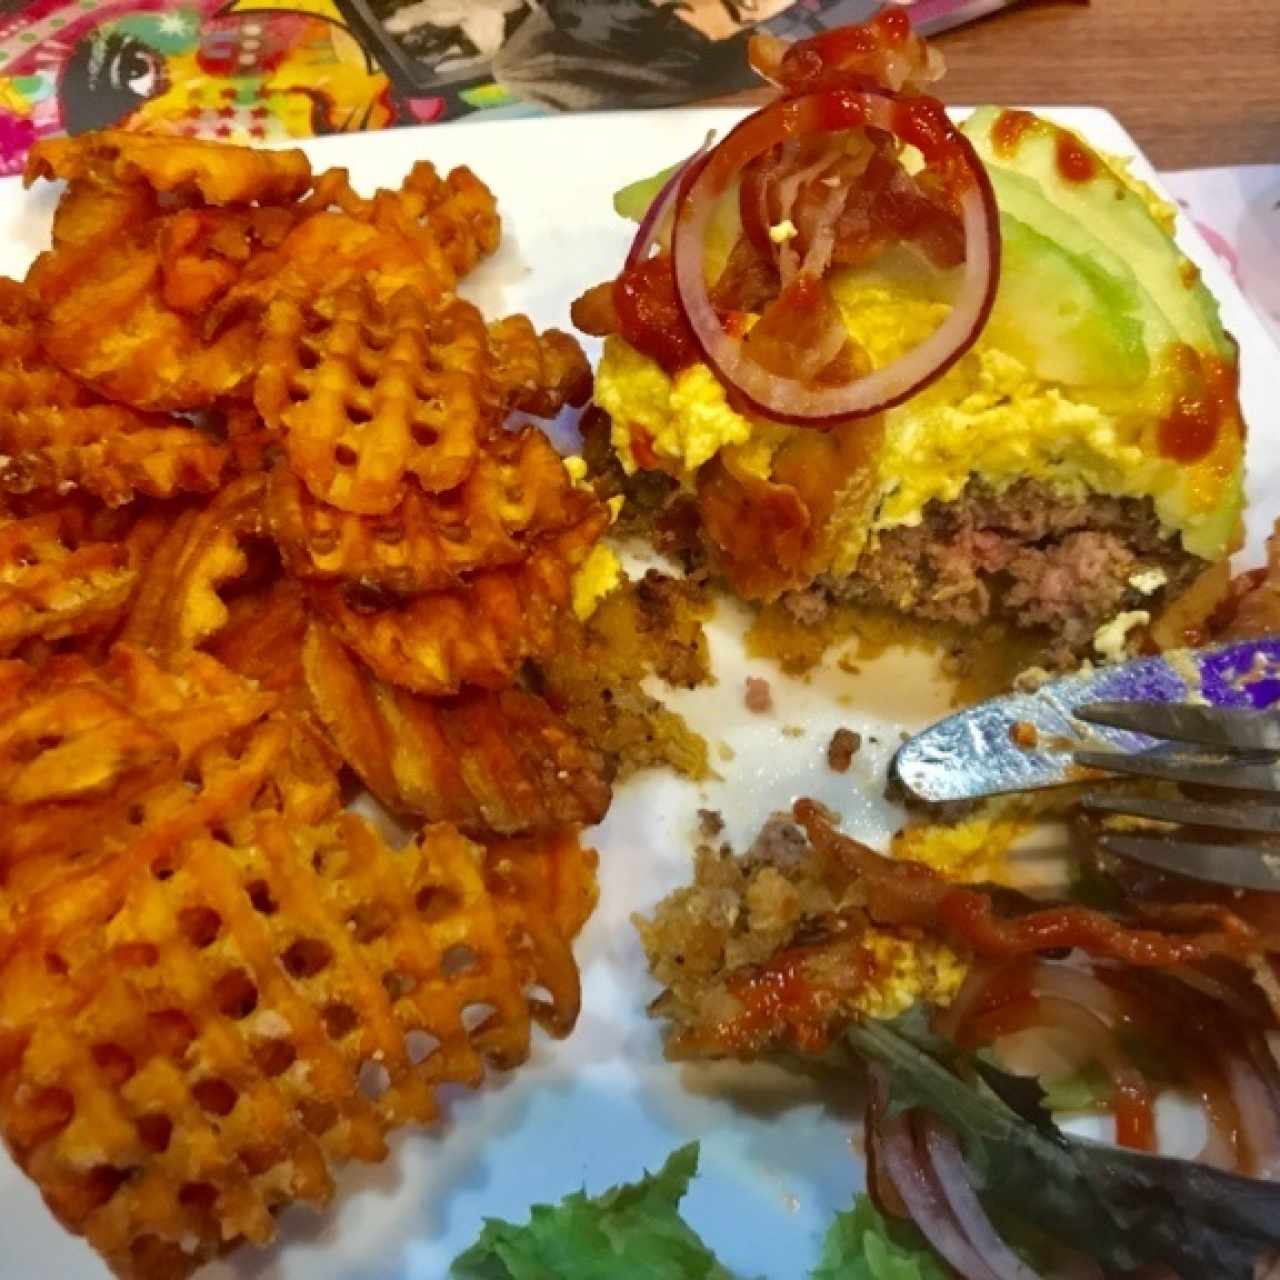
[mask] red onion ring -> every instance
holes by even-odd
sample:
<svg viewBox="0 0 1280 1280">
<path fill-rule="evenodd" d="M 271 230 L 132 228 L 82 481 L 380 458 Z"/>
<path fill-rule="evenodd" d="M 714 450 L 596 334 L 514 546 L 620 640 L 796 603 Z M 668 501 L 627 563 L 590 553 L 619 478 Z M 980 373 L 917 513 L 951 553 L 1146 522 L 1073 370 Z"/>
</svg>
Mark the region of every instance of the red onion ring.
<svg viewBox="0 0 1280 1280">
<path fill-rule="evenodd" d="M 974 1189 L 968 1164 L 953 1135 L 934 1116 L 925 1114 L 920 1122 L 925 1150 L 944 1197 L 976 1250 L 1000 1280 L 1041 1280 L 1039 1273 L 1025 1263 L 1005 1244 L 992 1224 Z"/>
<path fill-rule="evenodd" d="M 710 149 L 714 136 L 714 131 L 710 131 L 701 146 L 674 171 L 651 202 L 640 224 L 625 262 L 624 269 L 629 269 L 648 256 L 679 194 L 681 182 L 690 167 Z"/>
<path fill-rule="evenodd" d="M 736 389 L 756 412 L 773 420 L 800 425 L 819 426 L 878 413 L 906 400 L 947 371 L 975 342 L 993 306 L 999 271 L 1000 247 L 998 212 L 988 176 L 970 143 L 948 120 L 941 104 L 925 99 L 902 99 L 888 91 L 869 88 L 832 90 L 779 101 L 743 121 L 681 180 L 672 245 L 678 297 L 703 355 L 724 383 Z M 813 387 L 803 381 L 769 373 L 745 352 L 741 338 L 727 334 L 711 301 L 704 271 L 705 234 L 718 202 L 747 163 L 791 138 L 816 133 L 833 133 L 870 124 L 918 146 L 928 163 L 940 162 L 957 182 L 966 240 L 964 275 L 957 302 L 939 328 L 915 349 L 893 363 L 839 387 Z"/>
</svg>

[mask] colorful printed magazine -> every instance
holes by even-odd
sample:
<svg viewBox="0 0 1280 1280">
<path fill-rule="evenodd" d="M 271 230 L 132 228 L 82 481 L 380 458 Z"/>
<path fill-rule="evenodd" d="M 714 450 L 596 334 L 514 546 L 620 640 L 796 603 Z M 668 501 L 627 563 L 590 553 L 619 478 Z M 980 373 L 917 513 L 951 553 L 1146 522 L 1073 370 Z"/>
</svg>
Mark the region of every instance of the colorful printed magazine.
<svg viewBox="0 0 1280 1280">
<path fill-rule="evenodd" d="M 730 92 L 749 84 L 742 45 L 756 26 L 790 39 L 866 18 L 879 6 L 876 0 L 185 0 L 0 0 L 0 173 L 19 172 L 29 145 L 44 135 L 107 127 L 239 141 L 277 140 L 452 119 L 464 116 L 670 105 Z M 1010 5 L 1017 0 L 906 0 L 918 30 L 928 34 Z"/>
</svg>

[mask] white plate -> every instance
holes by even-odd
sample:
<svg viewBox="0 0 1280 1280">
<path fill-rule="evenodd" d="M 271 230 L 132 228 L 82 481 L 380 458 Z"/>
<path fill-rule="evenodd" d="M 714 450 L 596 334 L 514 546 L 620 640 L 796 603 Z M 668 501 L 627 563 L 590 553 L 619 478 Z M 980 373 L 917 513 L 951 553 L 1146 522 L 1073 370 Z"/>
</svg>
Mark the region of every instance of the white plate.
<svg viewBox="0 0 1280 1280">
<path fill-rule="evenodd" d="M 743 708 L 740 618 L 728 609 L 710 629 L 719 687 L 672 699 L 713 744 L 729 743 L 736 758 L 720 765 L 726 782 L 696 788 L 656 774 L 626 783 L 594 840 L 602 852 L 601 903 L 577 947 L 584 973 L 584 1011 L 575 1035 L 560 1045 L 540 1039 L 528 1066 L 478 1092 L 454 1097 L 441 1133 L 399 1135 L 384 1166 L 345 1172 L 334 1211 L 321 1219 L 301 1212 L 285 1217 L 281 1246 L 258 1256 L 246 1250 L 204 1272 L 210 1279 L 324 1280 L 401 1276 L 440 1280 L 452 1258 L 475 1239 L 485 1215 L 523 1220 L 532 1200 L 552 1200 L 583 1185 L 593 1192 L 659 1164 L 674 1147 L 701 1138 L 704 1168 L 686 1202 L 687 1216 L 735 1275 L 800 1280 L 816 1259 L 822 1232 L 863 1183 L 861 1157 L 851 1141 L 858 1116 L 837 1094 L 822 1095 L 771 1068 L 681 1068 L 663 1063 L 658 1028 L 643 1015 L 653 990 L 629 917 L 688 879 L 696 808 L 721 808 L 736 842 L 798 794 L 814 794 L 843 811 L 849 831 L 880 844 L 893 828 L 895 816 L 878 796 L 884 767 L 901 730 L 918 728 L 944 708 L 944 694 L 923 660 L 891 658 L 856 678 L 829 668 L 800 683 L 757 664 L 773 685 L 777 713 L 761 719 Z M 413 161 L 426 156 L 443 168 L 467 162 L 496 190 L 506 225 L 502 249 L 468 281 L 465 292 L 492 314 L 524 310 L 539 324 L 568 327 L 568 304 L 582 289 L 616 273 L 630 234 L 611 212 L 610 193 L 692 151 L 710 126 L 723 130 L 740 112 L 688 110 L 480 123 L 316 140 L 305 147 L 318 165 L 345 164 L 360 190 L 397 184 Z M 1274 391 L 1280 384 L 1280 354 L 1206 246 L 1184 223 L 1179 238 L 1222 303 L 1224 321 L 1241 343 L 1245 416 L 1251 424 L 1248 556 L 1256 561 L 1272 515 L 1280 511 L 1280 446 Z M 0 1277 L 83 1279 L 107 1275 L 88 1248 L 56 1227 L 31 1184 L 0 1155 Z M 19 274 L 46 242 L 54 192 L 45 185 L 25 195 L 15 180 L 0 186 L 0 273 Z M 1137 156 L 1135 144 L 1107 112 L 1065 108 L 1048 112 L 1111 153 Z M 825 768 L 824 746 L 841 723 L 862 731 L 868 743 L 844 778 Z M 1155 178 L 1141 158 L 1136 171 Z"/>
</svg>

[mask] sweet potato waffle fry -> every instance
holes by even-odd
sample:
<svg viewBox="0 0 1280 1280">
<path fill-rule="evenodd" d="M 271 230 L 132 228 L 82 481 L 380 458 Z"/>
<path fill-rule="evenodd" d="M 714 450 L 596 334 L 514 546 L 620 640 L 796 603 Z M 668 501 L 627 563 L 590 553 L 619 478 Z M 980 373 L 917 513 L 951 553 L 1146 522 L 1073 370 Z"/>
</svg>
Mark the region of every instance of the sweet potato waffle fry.
<svg viewBox="0 0 1280 1280">
<path fill-rule="evenodd" d="M 0 863 L 7 893 L 15 894 L 20 867 L 31 862 L 38 878 L 91 855 L 115 838 L 116 829 L 139 826 L 160 810 L 169 811 L 169 799 L 194 800 L 187 774 L 211 748 L 227 748 L 231 756 L 244 749 L 244 734 L 264 720 L 278 701 L 203 654 L 191 654 L 179 665 L 169 670 L 141 651 L 121 644 L 100 667 L 76 655 L 56 656 L 38 670 L 14 662 L 4 689 L 0 739 L 0 815 Z"/>
<path fill-rule="evenodd" d="M 443 179 L 430 162 L 418 161 L 397 191 L 382 189 L 366 200 L 352 189 L 346 169 L 330 169 L 317 176 L 311 193 L 303 202 L 303 207 L 317 211 L 333 207 L 350 217 L 386 232 L 395 232 L 415 245 L 423 259 L 445 278 L 448 271 L 451 286 L 497 248 L 502 231 L 493 194 L 467 167 L 458 167 Z"/>
<path fill-rule="evenodd" d="M 350 591 L 330 584 L 313 590 L 312 603 L 338 634 L 382 680 L 432 696 L 451 695 L 469 684 L 496 690 L 511 684 L 522 663 L 548 654 L 555 643 L 557 622 L 570 602 L 573 571 L 582 563 L 608 519 L 599 508 L 577 526 L 539 542 L 519 565 L 479 572 L 458 588 L 416 596 L 406 603 L 387 599 L 379 592 Z"/>
<path fill-rule="evenodd" d="M 592 382 L 591 370 L 577 341 L 563 332 L 552 330 L 539 334 L 526 316 L 513 315 L 489 325 L 489 345 L 494 366 L 493 377 L 502 388 L 511 407 L 544 418 L 552 418 L 567 405 L 582 407 L 590 397 Z"/>
<path fill-rule="evenodd" d="M 255 342 L 254 325 L 241 321 L 206 342 L 194 317 L 167 304 L 160 241 L 163 218 L 145 223 L 81 261 L 65 281 L 53 279 L 52 270 L 34 271 L 30 279 L 44 310 L 40 333 L 43 349 L 60 367 L 111 400 L 145 410 L 193 410 L 207 407 L 220 397 L 239 395 L 253 367 Z"/>
<path fill-rule="evenodd" d="M 571 944 L 595 902 L 595 856 L 577 836 L 610 802 L 603 760 L 542 698 L 516 687 L 524 661 L 553 645 L 579 567 L 608 521 L 537 428 L 505 429 L 511 410 L 549 415 L 585 396 L 590 374 L 574 341 L 514 316 L 493 326 L 454 287 L 497 242 L 500 226 L 492 194 L 468 171 L 416 166 L 401 188 L 363 199 L 336 170 L 313 181 L 305 157 L 107 133 L 36 147 L 27 177 L 67 179 L 48 251 L 21 283 L 0 280 L 0 1134 L 62 1222 L 92 1243 L 121 1277 L 181 1278 L 240 1242 L 267 1243 L 290 1203 L 327 1204 L 339 1164 L 383 1159 L 390 1128 L 436 1122 L 440 1084 L 479 1085 L 487 1068 L 512 1069 L 528 1056 L 533 1021 L 559 1037 L 573 1029 L 582 996 Z M 398 852 L 343 806 L 355 774 L 397 815 L 433 822 Z"/>
<path fill-rule="evenodd" d="M 323 1205 L 332 1193 L 331 1170 L 345 1161 L 382 1159 L 388 1128 L 436 1120 L 435 1088 L 444 1082 L 478 1085 L 487 1063 L 509 1069 L 528 1054 L 530 1014 L 522 982 L 550 976 L 547 964 L 517 963 L 507 940 L 530 914 L 538 931 L 575 919 L 590 896 L 591 859 L 566 835 L 550 851 L 575 870 L 548 883 L 574 882 L 567 904 L 525 896 L 513 880 L 499 901 L 486 887 L 487 852 L 446 827 L 434 827 L 394 855 L 363 820 L 346 814 L 325 825 L 293 828 L 274 815 L 258 815 L 230 845 L 204 836 L 191 839 L 162 874 L 137 877 L 108 921 L 93 897 L 41 935 L 41 953 L 20 950 L 9 956 L 0 987 L 0 1121 L 17 1156 L 69 1229 L 84 1233 L 122 1276 L 183 1276 L 230 1243 L 272 1239 L 276 1211 L 298 1200 Z M 539 850 L 505 856 L 532 871 Z"/>
<path fill-rule="evenodd" d="M 406 476 L 412 475 L 429 493 L 451 489 L 463 481 L 475 459 L 479 438 L 492 421 L 473 377 L 441 369 L 429 343 L 429 305 L 426 296 L 411 288 L 400 289 L 383 307 L 363 282 L 301 304 L 292 297 L 279 297 L 267 310 L 264 325 L 262 366 L 255 399 L 266 422 L 282 431 L 290 464 L 315 496 L 343 510 L 374 514 L 390 513 L 404 497 Z"/>
<path fill-rule="evenodd" d="M 138 493 L 164 498 L 182 491 L 207 491 L 216 487 L 225 461 L 225 450 L 203 432 L 156 415 L 143 414 L 126 406 L 104 402 L 42 355 L 37 331 L 38 307 L 35 298 L 19 283 L 0 279 L 0 489 L 13 495 L 80 488 L 114 505 L 126 503 Z"/>
<path fill-rule="evenodd" d="M 599 858 L 593 849 L 584 848 L 572 829 L 561 827 L 539 835 L 488 841 L 485 880 L 493 895 L 499 920 L 511 946 L 533 1018 L 552 1035 L 562 1038 L 572 1030 L 581 1007 L 581 980 L 570 945 L 593 911 L 598 895 L 595 873 Z"/>
<path fill-rule="evenodd" d="M 594 823 L 604 816 L 611 795 L 602 758 L 557 717 L 542 699 L 512 688 L 498 692 L 473 691 L 448 699 L 428 699 L 375 679 L 322 624 L 312 623 L 303 650 L 303 668 L 312 707 L 345 758 L 369 789 L 392 811 L 430 821 L 448 821 L 470 832 L 518 833 Z"/>
<path fill-rule="evenodd" d="M 52 511 L 22 519 L 0 519 L 0 656 L 8 656 L 24 642 L 35 639 L 51 642 L 86 633 L 105 632 L 123 615 L 138 577 L 124 543 L 77 541 L 72 523 L 60 512 Z"/>
<path fill-rule="evenodd" d="M 402 595 L 439 590 L 476 571 L 516 563 L 525 556 L 531 539 L 576 524 L 597 505 L 589 493 L 574 488 L 560 457 L 541 432 L 529 427 L 517 433 L 498 432 L 478 455 L 473 470 L 457 489 L 441 494 L 427 494 L 411 486 L 396 510 L 381 516 L 359 516 L 317 501 L 286 465 L 273 471 L 267 507 L 271 528 L 292 572 L 300 576 L 374 585 Z"/>
<path fill-rule="evenodd" d="M 287 204 L 303 196 L 311 186 L 311 169 L 305 154 L 298 149 L 264 151 L 197 140 L 154 137 L 129 132 L 105 130 L 73 137 L 50 139 L 37 143 L 29 153 L 26 177 L 28 184 L 39 178 L 71 180 L 88 179 L 107 187 L 143 185 L 158 193 L 182 197 L 196 196 L 209 205 L 264 204 Z"/>
<path fill-rule="evenodd" d="M 204 508 L 191 508 L 176 517 L 144 568 L 138 594 L 122 633 L 123 641 L 165 656 L 175 656 L 197 647 L 219 631 L 228 620 L 227 608 L 218 594 L 218 587 L 245 574 L 249 562 L 242 542 L 265 533 L 261 507 L 266 484 L 263 474 L 249 474 L 232 481 Z"/>
</svg>

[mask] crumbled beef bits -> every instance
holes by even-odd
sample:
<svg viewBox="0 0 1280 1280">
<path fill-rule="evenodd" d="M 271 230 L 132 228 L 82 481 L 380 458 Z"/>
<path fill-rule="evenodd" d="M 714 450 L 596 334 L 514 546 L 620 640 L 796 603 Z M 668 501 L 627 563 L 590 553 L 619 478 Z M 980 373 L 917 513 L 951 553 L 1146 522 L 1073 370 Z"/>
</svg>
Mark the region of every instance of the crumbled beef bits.
<svg viewBox="0 0 1280 1280">
<path fill-rule="evenodd" d="M 711 839 L 719 835 L 724 829 L 725 824 L 722 816 L 719 811 L 704 808 L 697 811 L 698 822 L 700 834 L 707 839 Z"/>
<path fill-rule="evenodd" d="M 761 714 L 768 713 L 773 707 L 771 687 L 768 681 L 759 677 L 749 676 L 745 681 L 744 701 L 748 710 L 754 713 Z"/>
<path fill-rule="evenodd" d="M 835 731 L 828 745 L 827 752 L 827 761 L 830 768 L 834 771 L 841 773 L 847 772 L 851 765 L 853 758 L 861 748 L 862 742 L 861 735 L 846 728 L 842 727 Z"/>
</svg>

